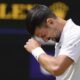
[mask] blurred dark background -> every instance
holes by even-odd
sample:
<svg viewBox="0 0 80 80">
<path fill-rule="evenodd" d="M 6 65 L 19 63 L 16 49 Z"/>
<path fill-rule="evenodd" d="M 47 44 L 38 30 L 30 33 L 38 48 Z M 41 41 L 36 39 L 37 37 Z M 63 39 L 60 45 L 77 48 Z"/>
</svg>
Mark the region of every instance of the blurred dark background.
<svg viewBox="0 0 80 80">
<path fill-rule="evenodd" d="M 12 7 L 13 4 L 17 4 L 30 5 L 26 7 L 29 7 L 30 9 L 31 5 L 39 4 L 43 4 L 49 6 L 51 6 L 53 3 L 62 2 L 67 5 L 69 9 L 68 10 L 64 19 L 72 18 L 75 23 L 79 25 L 80 25 L 80 8 L 79 10 L 80 4 L 80 0 L 0 0 L 0 80 L 30 80 L 55 80 L 55 77 L 50 75 L 45 75 L 40 72 L 40 66 L 34 58 L 30 54 L 29 55 L 27 51 L 25 51 L 24 46 L 25 43 L 30 37 L 26 29 L 26 26 L 25 17 L 20 19 L 19 17 L 13 18 L 15 17 L 9 17 L 7 14 L 12 14 L 15 16 L 16 9 L 14 12 L 14 14 L 13 14 Z M 54 45 L 45 45 L 41 47 L 45 48 L 43 49 L 46 51 L 51 54 L 54 54 Z M 27 9 L 29 8 L 24 8 L 26 9 L 22 11 L 25 12 L 22 14 L 27 15 Z M 7 5 L 6 8 L 4 8 L 6 7 L 1 5 Z M 7 17 L 5 16 L 7 15 Z"/>
</svg>

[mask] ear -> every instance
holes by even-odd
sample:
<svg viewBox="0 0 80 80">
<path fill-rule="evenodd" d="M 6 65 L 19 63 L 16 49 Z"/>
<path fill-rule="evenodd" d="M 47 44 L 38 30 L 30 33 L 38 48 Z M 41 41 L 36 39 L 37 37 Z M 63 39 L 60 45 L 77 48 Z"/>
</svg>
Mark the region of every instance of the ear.
<svg viewBox="0 0 80 80">
<path fill-rule="evenodd" d="M 48 26 L 52 26 L 54 23 L 54 19 L 52 18 L 47 18 L 47 24 Z"/>
</svg>

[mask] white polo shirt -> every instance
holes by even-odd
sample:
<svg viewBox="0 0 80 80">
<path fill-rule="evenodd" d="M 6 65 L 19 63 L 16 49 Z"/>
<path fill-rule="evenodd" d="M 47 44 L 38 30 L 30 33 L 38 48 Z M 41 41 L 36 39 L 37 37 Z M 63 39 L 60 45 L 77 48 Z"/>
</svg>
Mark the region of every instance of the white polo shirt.
<svg viewBox="0 0 80 80">
<path fill-rule="evenodd" d="M 55 47 L 55 56 L 61 55 L 65 55 L 72 59 L 73 61 L 74 59 L 74 64 L 71 65 L 62 75 L 58 76 L 56 76 L 56 80 L 80 80 L 80 26 L 76 25 L 71 19 L 69 19 L 64 27 L 63 31 L 61 35 L 60 41 L 59 42 Z"/>
</svg>

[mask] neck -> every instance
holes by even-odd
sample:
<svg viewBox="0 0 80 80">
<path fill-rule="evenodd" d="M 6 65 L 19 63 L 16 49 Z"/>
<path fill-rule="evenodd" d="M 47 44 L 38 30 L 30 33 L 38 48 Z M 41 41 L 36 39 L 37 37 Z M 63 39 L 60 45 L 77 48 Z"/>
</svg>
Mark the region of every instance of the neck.
<svg viewBox="0 0 80 80">
<path fill-rule="evenodd" d="M 64 27 L 66 23 L 66 20 L 64 20 L 60 18 L 58 18 L 58 23 L 59 23 L 58 27 L 61 32 L 62 32 Z"/>
<path fill-rule="evenodd" d="M 59 42 L 63 29 L 66 23 L 66 20 L 64 20 L 60 18 L 59 17 L 57 21 L 58 23 L 57 27 L 59 30 L 59 35 L 56 39 L 56 42 Z"/>
</svg>

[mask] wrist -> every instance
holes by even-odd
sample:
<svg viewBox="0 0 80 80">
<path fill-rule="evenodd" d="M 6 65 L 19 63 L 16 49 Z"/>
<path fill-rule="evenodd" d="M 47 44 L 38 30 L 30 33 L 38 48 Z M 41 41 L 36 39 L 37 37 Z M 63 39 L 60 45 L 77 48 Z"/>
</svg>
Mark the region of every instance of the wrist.
<svg viewBox="0 0 80 80">
<path fill-rule="evenodd" d="M 32 54 L 37 61 L 38 61 L 40 55 L 45 54 L 45 51 L 40 47 L 35 48 L 33 51 L 32 49 Z"/>
</svg>

